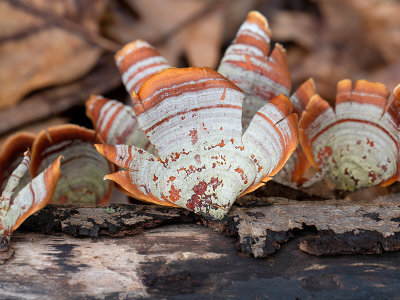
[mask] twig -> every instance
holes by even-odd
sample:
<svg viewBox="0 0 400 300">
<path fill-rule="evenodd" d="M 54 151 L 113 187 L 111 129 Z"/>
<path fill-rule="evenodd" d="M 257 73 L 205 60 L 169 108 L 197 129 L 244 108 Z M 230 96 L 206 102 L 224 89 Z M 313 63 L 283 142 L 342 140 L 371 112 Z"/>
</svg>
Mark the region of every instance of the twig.
<svg viewBox="0 0 400 300">
<path fill-rule="evenodd" d="M 54 25 L 62 28 L 68 31 L 72 32 L 81 36 L 87 40 L 91 43 L 103 49 L 114 53 L 120 49 L 122 45 L 110 40 L 105 38 L 98 34 L 85 28 L 78 24 L 67 19 L 37 8 L 31 5 L 26 3 L 19 0 L 4 0 L 10 5 L 11 5 L 17 9 L 22 10 L 29 14 L 30 14 L 42 19 L 46 24 Z"/>
</svg>

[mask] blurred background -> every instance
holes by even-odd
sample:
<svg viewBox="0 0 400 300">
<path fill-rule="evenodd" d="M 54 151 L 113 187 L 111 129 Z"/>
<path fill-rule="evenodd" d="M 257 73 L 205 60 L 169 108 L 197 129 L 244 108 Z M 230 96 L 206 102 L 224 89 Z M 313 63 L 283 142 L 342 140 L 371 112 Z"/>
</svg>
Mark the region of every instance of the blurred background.
<svg viewBox="0 0 400 300">
<path fill-rule="evenodd" d="M 250 10 L 258 10 L 267 17 L 271 28 L 273 41 L 283 44 L 287 50 L 287 57 L 294 88 L 307 78 L 313 77 L 316 82 L 318 93 L 330 101 L 334 100 L 337 81 L 344 78 L 373 80 L 385 83 L 391 92 L 400 81 L 400 0 L 284 0 L 84 0 L 0 0 L 0 141 L 4 140 L 9 134 L 21 130 L 36 132 L 46 127 L 69 122 L 91 127 L 90 121 L 86 118 L 84 104 L 91 94 L 100 94 L 129 103 L 128 96 L 122 85 L 119 73 L 114 64 L 113 56 L 125 43 L 138 39 L 146 40 L 155 46 L 171 65 L 182 67 L 192 65 L 217 68 L 221 57 Z"/>
</svg>

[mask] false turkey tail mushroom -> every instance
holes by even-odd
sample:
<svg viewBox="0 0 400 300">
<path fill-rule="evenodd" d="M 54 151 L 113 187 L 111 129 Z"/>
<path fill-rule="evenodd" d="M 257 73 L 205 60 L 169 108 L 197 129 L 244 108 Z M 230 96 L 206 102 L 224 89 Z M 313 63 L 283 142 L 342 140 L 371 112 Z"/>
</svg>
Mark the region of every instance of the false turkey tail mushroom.
<svg viewBox="0 0 400 300">
<path fill-rule="evenodd" d="M 26 150 L 31 149 L 35 138 L 35 136 L 33 133 L 25 132 L 19 132 L 12 135 L 6 140 L 2 146 L 0 153 L 0 188 L 4 189 L 7 183 L 8 177 L 9 179 L 11 175 L 24 158 Z M 20 178 L 20 182 L 14 193 L 17 194 L 20 189 L 27 184 L 30 180 L 29 172 Z"/>
<path fill-rule="evenodd" d="M 310 165 L 306 155 L 303 150 L 299 144 L 296 150 L 276 177 L 282 178 L 286 181 L 295 183 L 300 184 L 306 180 L 303 177 L 304 173 L 306 172 Z M 299 118 L 302 114 L 312 96 L 316 94 L 315 81 L 311 78 L 307 80 L 290 96 L 290 100 L 293 106 L 293 112 L 297 114 Z"/>
<path fill-rule="evenodd" d="M 153 155 L 139 148 L 128 145 L 117 145 L 115 146 L 103 144 L 96 144 L 96 148 L 101 154 L 121 168 L 125 169 L 112 174 L 108 174 L 103 178 L 111 180 L 118 184 L 127 195 L 144 202 L 158 204 L 166 206 L 178 207 L 172 202 L 166 201 L 155 196 L 152 194 L 153 184 L 157 185 L 158 178 L 162 176 L 163 163 Z"/>
<path fill-rule="evenodd" d="M 145 41 L 141 40 L 137 40 L 124 46 L 115 56 L 115 62 L 121 74 L 123 82 L 127 91 L 131 95 L 138 92 L 140 87 L 144 81 L 151 77 L 158 72 L 170 67 L 165 58 L 160 55 L 153 47 Z"/>
<path fill-rule="evenodd" d="M 134 110 L 140 126 L 157 150 L 159 158 L 141 149 L 127 145 L 96 145 L 97 150 L 111 161 L 125 169 L 105 177 L 117 182 L 126 191 L 142 200 L 164 204 L 174 204 L 216 219 L 223 218 L 237 197 L 259 187 L 279 170 L 297 146 L 297 116 L 292 113 L 292 105 L 284 95 L 277 96 L 259 110 L 242 138 L 241 112 L 244 95 L 241 89 L 213 69 L 192 67 L 183 69 L 172 68 L 161 71 L 144 82 L 137 95 L 133 94 Z"/>
<path fill-rule="evenodd" d="M 343 80 L 338 83 L 335 110 L 318 95 L 313 96 L 309 102 L 299 124 L 300 141 L 309 160 L 314 167 L 332 180 L 336 185 L 337 189 L 351 191 L 374 185 L 388 185 L 398 179 L 399 129 L 399 118 L 398 113 L 400 98 L 399 87 L 394 91 L 395 98 L 393 102 L 388 102 L 389 92 L 383 84 L 361 80 L 357 81 L 353 88 L 351 80 Z"/>
<path fill-rule="evenodd" d="M 243 90 L 245 94 L 245 99 L 243 105 L 243 114 L 242 119 L 245 130 L 259 109 L 269 101 L 280 94 L 289 96 L 291 88 L 291 80 L 286 58 L 285 49 L 279 44 L 275 44 L 274 49 L 270 52 L 271 44 L 271 31 L 265 17 L 256 11 L 253 11 L 248 14 L 247 18 L 239 29 L 235 39 L 226 51 L 219 67 L 218 72 L 225 76 Z M 304 172 L 308 169 L 309 164 L 307 159 L 300 146 L 277 176 L 287 182 L 301 182 Z M 293 111 L 300 116 L 305 107 L 304 103 L 307 103 L 310 97 L 315 94 L 315 85 L 313 80 L 309 79 L 300 86 L 299 88 L 290 98 L 293 105 Z"/>
<path fill-rule="evenodd" d="M 285 164 L 296 148 L 298 144 L 297 129 L 298 119 L 297 114 L 292 113 L 292 105 L 289 99 L 283 95 L 279 95 L 272 99 L 257 112 L 243 136 L 243 142 L 248 151 L 254 155 L 252 158 L 256 163 L 258 167 L 258 174 L 253 185 L 248 188 L 244 193 L 245 194 L 254 190 L 261 186 L 273 176 L 278 173 Z"/>
<path fill-rule="evenodd" d="M 11 235 L 24 221 L 28 217 L 45 206 L 50 201 L 56 186 L 60 172 L 60 156 L 56 158 L 54 162 L 28 184 L 21 188 L 18 187 L 21 183 L 21 179 L 28 171 L 30 164 L 29 150 L 24 155 L 24 157 L 21 162 L 11 175 L 4 189 L 0 198 L 0 251 L 7 251 Z M 18 193 L 15 192 L 19 189 Z"/>
<path fill-rule="evenodd" d="M 131 106 L 125 105 L 118 101 L 105 98 L 101 96 L 92 95 L 90 99 L 86 103 L 86 114 L 91 120 L 96 131 L 107 144 L 124 144 L 133 145 L 148 150 L 153 147 L 152 146 L 143 131 L 139 129 L 139 125 L 135 114 Z"/>
<path fill-rule="evenodd" d="M 103 204 L 108 202 L 111 195 L 112 187 L 112 182 L 106 184 L 101 180 L 105 175 L 114 170 L 113 165 L 106 160 L 95 149 L 94 144 L 102 141 L 94 131 L 75 125 L 67 124 L 46 129 L 40 132 L 35 141 L 32 148 L 32 161 L 30 170 L 32 178 L 42 171 L 49 162 L 53 161 L 55 157 L 62 155 L 64 158 L 61 164 L 61 175 L 55 191 L 50 203 L 57 204 Z"/>
<path fill-rule="evenodd" d="M 247 18 L 239 29 L 235 39 L 227 49 L 221 61 L 218 72 L 225 76 L 239 87 L 245 92 L 246 96 L 243 107 L 243 119 L 244 129 L 246 129 L 253 117 L 259 109 L 271 99 L 280 94 L 289 96 L 291 85 L 291 80 L 289 70 L 287 65 L 285 49 L 277 43 L 270 54 L 271 32 L 266 18 L 258 12 L 253 11 L 248 14 Z"/>
<path fill-rule="evenodd" d="M 107 144 L 124 144 L 133 145 L 153 153 L 154 149 L 144 133 L 138 127 L 136 115 L 131 106 L 125 105 L 118 101 L 105 98 L 101 96 L 92 95 L 86 104 L 86 113 L 91 120 L 95 129 Z M 141 40 L 137 40 L 124 46 L 115 56 L 115 61 L 120 72 L 126 89 L 130 95 L 137 93 L 142 83 L 149 78 L 158 72 L 169 67 L 166 60 L 147 42 Z"/>
</svg>

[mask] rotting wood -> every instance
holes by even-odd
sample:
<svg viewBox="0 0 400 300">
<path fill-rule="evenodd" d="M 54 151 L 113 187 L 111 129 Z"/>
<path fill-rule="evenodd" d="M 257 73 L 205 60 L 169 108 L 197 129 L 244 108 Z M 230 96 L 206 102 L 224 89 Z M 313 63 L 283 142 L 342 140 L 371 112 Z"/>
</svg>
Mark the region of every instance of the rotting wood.
<svg viewBox="0 0 400 300">
<path fill-rule="evenodd" d="M 392 195 L 378 198 L 371 202 L 335 200 L 304 202 L 275 198 L 260 199 L 260 201 L 268 201 L 273 204 L 268 206 L 233 208 L 228 216 L 227 225 L 231 232 L 238 235 L 238 248 L 242 251 L 258 257 L 265 257 L 277 251 L 285 243 L 299 231 L 314 231 L 316 235 L 309 235 L 301 239 L 299 246 L 301 250 L 316 255 L 357 254 L 372 254 L 400 250 L 400 195 Z"/>
<path fill-rule="evenodd" d="M 154 205 L 147 205 L 133 204 L 131 205 L 114 205 L 107 207 L 62 207 L 54 205 L 49 205 L 27 220 L 23 224 L 21 228 L 25 230 L 43 232 L 48 234 L 61 232 L 80 237 L 98 237 L 99 235 L 120 236 L 141 233 L 145 229 L 167 224 L 177 223 L 194 222 L 195 218 L 193 214 L 188 211 L 178 208 L 171 208 Z"/>
<path fill-rule="evenodd" d="M 303 232 L 306 236 L 300 240 L 299 248 L 304 251 L 316 255 L 353 254 L 367 254 L 387 252 L 400 250 L 400 197 L 396 195 L 380 197 L 370 202 L 337 200 L 315 201 L 297 201 L 274 197 L 258 198 L 249 194 L 239 201 L 240 207 L 236 204 L 223 221 L 209 221 L 182 209 L 162 207 L 153 205 L 114 205 L 108 208 L 100 207 L 65 207 L 49 206 L 29 218 L 21 227 L 25 230 L 52 233 L 62 232 L 76 236 L 84 236 L 96 237 L 102 235 L 120 236 L 140 233 L 145 229 L 172 223 L 177 224 L 200 222 L 218 231 L 238 238 L 237 246 L 240 251 L 259 257 L 266 257 L 276 252 L 295 235 Z"/>
<path fill-rule="evenodd" d="M 347 298 L 368 298 L 393 299 L 393 291 L 398 290 L 400 282 L 398 261 L 400 257 L 400 253 L 387 253 L 379 257 L 363 255 L 330 257 L 322 258 L 306 254 L 298 249 L 296 240 L 290 241 L 278 254 L 263 260 L 238 255 L 235 249 L 234 240 L 195 224 L 178 224 L 148 230 L 139 235 L 118 238 L 102 237 L 95 239 L 83 239 L 60 234 L 56 236 L 33 233 L 16 233 L 13 237 L 14 257 L 0 267 L 0 299 L 7 299 L 144 299 L 166 298 L 193 299 L 213 298 L 220 299 L 262 299 L 267 297 L 272 299 Z"/>
</svg>

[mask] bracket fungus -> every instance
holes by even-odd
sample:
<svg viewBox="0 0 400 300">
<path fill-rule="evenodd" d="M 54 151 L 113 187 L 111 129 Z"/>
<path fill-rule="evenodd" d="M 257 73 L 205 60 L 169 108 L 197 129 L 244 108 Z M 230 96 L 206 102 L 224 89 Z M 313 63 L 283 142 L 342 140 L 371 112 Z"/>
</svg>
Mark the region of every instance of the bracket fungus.
<svg viewBox="0 0 400 300">
<path fill-rule="evenodd" d="M 307 170 L 309 168 L 310 164 L 305 153 L 299 144 L 295 151 L 282 169 L 277 175 L 276 177 L 282 178 L 283 180 L 301 185 L 305 181 L 304 174 Z M 299 118 L 305 109 L 307 104 L 312 96 L 316 94 L 315 81 L 311 78 L 303 83 L 290 97 L 290 100 L 293 106 L 293 112 L 297 114 Z"/>
<path fill-rule="evenodd" d="M 291 85 L 291 80 L 286 60 L 285 49 L 277 43 L 270 55 L 270 43 L 271 33 L 266 18 L 256 11 L 252 11 L 248 15 L 246 20 L 240 28 L 235 39 L 227 50 L 221 61 L 218 71 L 242 89 L 245 95 L 242 118 L 244 131 L 258 110 L 271 99 L 281 94 L 289 96 Z M 138 147 L 157 155 L 151 144 L 140 129 L 132 129 L 137 127 L 136 115 L 131 107 L 114 100 L 106 99 L 100 96 L 92 96 L 87 103 L 87 114 L 91 119 L 96 130 L 108 144 L 126 144 Z M 142 40 L 137 40 L 124 46 L 115 56 L 115 61 L 120 72 L 126 89 L 130 94 L 137 93 L 143 82 L 159 72 L 169 67 L 168 62 L 149 44 Z M 308 160 L 299 146 L 277 177 L 281 178 L 286 182 L 301 182 L 304 173 L 309 167 Z M 293 104 L 294 112 L 300 116 L 302 112 L 300 104 L 308 101 L 311 96 L 315 94 L 315 88 L 313 80 L 309 78 L 290 98 Z"/>
<path fill-rule="evenodd" d="M 144 82 L 155 74 L 169 67 L 167 60 L 163 57 L 148 43 L 142 40 L 137 40 L 127 44 L 119 51 L 115 54 L 115 62 L 119 70 L 122 77 L 122 80 L 128 93 L 131 95 L 138 92 L 140 87 Z"/>
<path fill-rule="evenodd" d="M 309 160 L 318 171 L 327 176 L 335 183 L 337 189 L 351 191 L 374 185 L 387 186 L 398 179 L 399 135 L 399 123 L 400 85 L 394 90 L 394 101 L 389 102 L 389 92 L 384 84 L 362 80 L 357 81 L 353 87 L 351 80 L 343 80 L 338 83 L 335 110 L 318 95 L 312 96 L 299 122 L 299 135 L 302 146 Z"/>
<path fill-rule="evenodd" d="M 291 80 L 289 71 L 286 60 L 286 55 L 284 47 L 277 43 L 270 54 L 271 31 L 265 17 L 258 12 L 252 11 L 248 15 L 244 23 L 240 26 L 235 39 L 227 49 L 222 59 L 217 71 L 242 89 L 246 96 L 244 101 L 242 118 L 244 130 L 248 127 L 250 122 L 259 109 L 267 102 L 274 97 L 280 94 L 289 96 L 291 85 Z"/>
<path fill-rule="evenodd" d="M 140 148 L 148 150 L 151 148 L 151 144 L 142 130 L 139 129 L 139 125 L 135 114 L 131 106 L 125 105 L 118 101 L 105 98 L 98 95 L 92 95 L 86 103 L 86 113 L 92 122 L 96 131 L 107 144 L 125 144 L 134 145 Z"/>
<path fill-rule="evenodd" d="M 31 177 L 35 176 L 44 169 L 47 164 L 61 154 L 64 158 L 61 164 L 61 171 L 60 178 L 50 203 L 57 204 L 103 204 L 108 202 L 112 191 L 112 182 L 105 184 L 101 179 L 108 173 L 114 171 L 114 167 L 96 151 L 94 144 L 102 141 L 94 131 L 75 125 L 68 124 L 49 128 L 46 130 L 41 131 L 33 143 L 32 152 Z"/>
<path fill-rule="evenodd" d="M 20 188 L 21 179 L 28 171 L 30 164 L 30 154 L 28 150 L 24 155 L 24 157 L 16 169 L 12 173 L 4 189 L 0 198 L 0 251 L 7 251 L 11 235 L 11 233 L 17 229 L 27 217 L 44 207 L 50 201 L 56 186 L 60 172 L 60 156 L 57 157 L 54 162 L 28 184 Z M 18 188 L 19 192 L 15 193 Z"/>
<path fill-rule="evenodd" d="M 130 145 L 96 145 L 97 150 L 116 165 L 125 169 L 104 177 L 117 183 L 125 190 L 136 198 L 145 201 L 167 205 L 180 206 L 215 219 L 222 219 L 237 197 L 247 193 L 261 186 L 280 170 L 297 146 L 297 115 L 292 113 L 292 106 L 288 98 L 282 95 L 275 97 L 258 111 L 243 136 L 241 118 L 244 95 L 241 89 L 216 71 L 206 68 L 191 67 L 183 69 L 166 69 L 152 76 L 143 83 L 137 94 L 132 94 L 134 109 L 140 126 L 157 150 L 159 157 Z"/>
<path fill-rule="evenodd" d="M 138 128 L 138 124 L 135 113 L 131 106 L 125 105 L 118 101 L 105 98 L 101 96 L 92 95 L 86 104 L 86 113 L 91 120 L 95 129 L 107 144 L 123 144 L 134 145 L 155 154 L 154 148 L 147 138 L 143 131 Z M 156 73 L 169 67 L 166 60 L 152 46 L 146 42 L 141 40 L 137 40 L 124 46 L 115 56 L 115 62 L 121 74 L 124 85 L 129 94 L 137 93 L 142 83 Z"/>
<path fill-rule="evenodd" d="M 289 97 L 292 83 L 286 59 L 286 52 L 282 45 L 276 43 L 271 52 L 271 31 L 265 17 L 257 11 L 253 11 L 248 14 L 247 18 L 238 31 L 236 37 L 232 43 L 227 49 L 221 61 L 218 71 L 220 73 L 230 80 L 243 90 L 245 95 L 242 120 L 244 129 L 246 129 L 252 119 L 259 109 L 271 99 L 280 94 Z M 287 182 L 301 182 L 304 172 L 308 169 L 309 165 L 308 161 L 300 146 L 298 147 L 288 162 L 277 176 Z M 313 79 L 307 79 L 290 98 L 293 105 L 293 112 L 300 116 L 309 100 L 316 93 Z"/>
<path fill-rule="evenodd" d="M 19 132 L 12 135 L 6 140 L 2 146 L 0 153 L 0 186 L 1 190 L 4 190 L 8 179 L 21 162 L 27 149 L 31 149 L 35 136 L 33 133 L 25 132 Z M 19 184 L 14 192 L 16 195 L 20 189 L 27 184 L 30 180 L 29 172 L 20 178 Z"/>
</svg>

